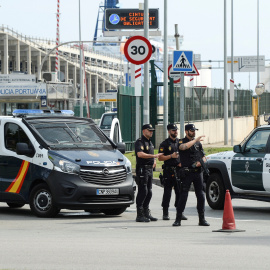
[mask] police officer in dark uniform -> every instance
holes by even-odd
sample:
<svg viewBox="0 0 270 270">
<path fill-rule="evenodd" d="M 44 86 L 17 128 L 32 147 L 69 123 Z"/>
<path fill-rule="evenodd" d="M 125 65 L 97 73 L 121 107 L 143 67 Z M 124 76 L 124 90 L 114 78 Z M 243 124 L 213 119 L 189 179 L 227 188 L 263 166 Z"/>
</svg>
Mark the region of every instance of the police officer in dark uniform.
<svg viewBox="0 0 270 270">
<path fill-rule="evenodd" d="M 209 226 L 210 224 L 206 221 L 204 216 L 205 208 L 205 195 L 203 189 L 203 181 L 202 172 L 199 154 L 200 151 L 203 151 L 202 146 L 200 142 L 204 136 L 200 136 L 195 139 L 195 130 L 197 130 L 193 124 L 187 124 L 185 127 L 186 138 L 179 140 L 179 145 L 181 165 L 181 186 L 180 197 L 177 208 L 177 213 L 175 223 L 174 221 L 173 226 L 181 226 L 181 216 L 185 208 L 191 183 L 193 182 L 194 187 L 197 200 L 197 209 L 199 217 L 199 226 Z M 205 155 L 202 159 L 206 161 Z"/>
<path fill-rule="evenodd" d="M 136 165 L 136 182 L 138 186 L 138 191 L 136 199 L 137 213 L 136 222 L 142 222 L 157 221 L 157 218 L 155 218 L 151 215 L 151 211 L 149 209 L 149 204 L 152 197 L 152 189 L 153 169 L 156 165 L 156 161 L 155 159 L 164 154 L 154 155 L 154 147 L 150 139 L 153 135 L 154 129 L 151 124 L 145 124 L 142 128 L 142 133 L 143 133 L 142 137 L 138 139 L 135 143 Z"/>
<path fill-rule="evenodd" d="M 179 150 L 179 139 L 177 138 L 178 132 L 178 127 L 174 124 L 168 124 L 167 127 L 169 137 L 160 144 L 159 149 L 159 153 L 165 154 L 159 157 L 159 161 L 164 161 L 163 169 L 164 189 L 162 204 L 163 210 L 163 220 L 170 220 L 169 213 L 168 211 L 172 192 L 172 188 L 174 188 L 175 196 L 175 207 L 177 207 L 178 202 L 180 193 L 179 170 L 181 165 L 180 161 Z M 182 213 L 182 220 L 188 220 Z"/>
</svg>

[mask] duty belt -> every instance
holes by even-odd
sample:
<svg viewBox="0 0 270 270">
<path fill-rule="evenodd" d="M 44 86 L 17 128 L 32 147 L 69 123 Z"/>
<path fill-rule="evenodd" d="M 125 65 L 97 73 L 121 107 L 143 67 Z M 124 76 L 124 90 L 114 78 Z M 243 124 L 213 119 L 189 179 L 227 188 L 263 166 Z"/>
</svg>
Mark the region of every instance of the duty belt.
<svg viewBox="0 0 270 270">
<path fill-rule="evenodd" d="M 153 165 L 139 165 L 139 167 L 149 168 L 153 168 Z"/>
<path fill-rule="evenodd" d="M 162 169 L 167 170 L 174 170 L 178 167 L 172 166 L 164 166 L 164 168 Z"/>
<path fill-rule="evenodd" d="M 181 169 L 182 169 L 189 172 L 197 172 L 200 170 L 200 166 L 199 168 L 193 168 L 185 167 L 181 167 Z"/>
<path fill-rule="evenodd" d="M 177 171 L 180 167 L 169 166 L 165 166 L 164 165 L 163 170 L 168 172 L 174 174 L 176 173 L 176 169 Z"/>
</svg>

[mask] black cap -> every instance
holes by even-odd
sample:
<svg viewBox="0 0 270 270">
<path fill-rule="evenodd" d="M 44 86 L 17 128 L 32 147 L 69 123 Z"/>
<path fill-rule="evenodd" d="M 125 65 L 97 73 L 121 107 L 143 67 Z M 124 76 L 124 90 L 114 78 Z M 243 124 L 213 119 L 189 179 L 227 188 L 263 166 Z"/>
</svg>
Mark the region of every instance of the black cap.
<svg viewBox="0 0 270 270">
<path fill-rule="evenodd" d="M 194 124 L 189 124 L 185 125 L 185 131 L 192 130 L 199 130 L 197 129 L 196 129 Z"/>
<path fill-rule="evenodd" d="M 154 131 L 155 130 L 152 126 L 151 124 L 146 124 L 142 126 L 142 130 L 147 129 L 150 131 Z"/>
<path fill-rule="evenodd" d="M 172 124 L 168 124 L 167 126 L 167 130 L 177 130 L 178 129 L 176 125 L 177 124 L 170 123 Z"/>
</svg>

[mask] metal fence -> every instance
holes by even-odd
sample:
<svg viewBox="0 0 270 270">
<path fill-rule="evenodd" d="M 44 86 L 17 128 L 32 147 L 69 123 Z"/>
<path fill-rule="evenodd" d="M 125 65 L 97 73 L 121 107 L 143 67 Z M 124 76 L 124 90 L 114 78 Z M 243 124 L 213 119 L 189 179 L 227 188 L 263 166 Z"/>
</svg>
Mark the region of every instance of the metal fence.
<svg viewBox="0 0 270 270">
<path fill-rule="evenodd" d="M 128 149 L 128 151 L 134 150 L 134 142 L 137 138 L 136 137 L 136 98 L 134 95 L 134 88 L 130 87 L 120 86 L 119 89 L 117 101 L 118 115 L 119 120 L 120 122 L 123 141 L 127 143 Z M 140 97 L 140 108 L 141 112 L 140 115 L 143 116 L 142 112 L 143 104 L 143 97 Z M 142 118 L 140 122 L 142 123 Z"/>
<path fill-rule="evenodd" d="M 202 87 L 197 87 L 193 88 L 185 87 L 185 121 L 199 121 L 211 119 L 219 119 L 224 117 L 224 90 L 222 89 Z M 234 116 L 241 116 L 252 115 L 252 92 L 249 90 L 235 90 L 235 100 L 233 105 L 234 109 Z M 175 87 L 174 96 L 174 106 L 175 122 L 179 122 L 180 108 L 179 87 Z M 230 116 L 231 108 L 229 101 L 228 112 Z M 229 91 L 228 93 L 228 100 L 230 100 Z"/>
<path fill-rule="evenodd" d="M 261 96 L 260 94 L 259 103 L 259 114 L 261 115 L 270 113 L 270 93 L 268 92 L 264 92 Z"/>
<path fill-rule="evenodd" d="M 224 89 L 197 87 L 191 88 L 185 87 L 185 121 L 206 121 L 212 119 L 220 119 L 224 118 Z M 136 139 L 136 98 L 134 95 L 134 87 L 119 87 L 117 106 L 118 108 L 118 117 L 120 121 L 122 133 L 123 141 L 127 143 L 130 151 L 134 149 L 133 143 Z M 234 117 L 244 116 L 248 116 L 252 115 L 252 91 L 248 90 L 235 90 L 235 98 L 233 103 Z M 179 87 L 175 87 L 174 91 L 173 102 L 174 122 L 179 123 L 180 111 Z M 259 107 L 260 115 L 270 112 L 268 108 L 270 103 L 270 93 L 262 93 L 260 97 L 260 103 Z M 158 121 L 163 121 L 163 111 L 162 109 L 163 101 L 159 96 L 162 91 L 158 88 L 157 95 L 158 105 L 160 113 Z M 140 107 L 141 123 L 143 123 L 143 97 L 140 97 Z M 228 93 L 228 115 L 230 118 L 231 111 L 229 90 Z M 150 119 L 151 124 L 155 125 L 155 123 Z M 170 103 L 171 98 L 169 95 L 169 105 Z M 150 108 L 151 111 L 154 108 Z"/>
<path fill-rule="evenodd" d="M 89 106 L 90 112 L 90 117 L 93 119 L 100 119 L 103 113 L 105 113 L 105 105 L 101 104 L 92 104 Z M 79 105 L 75 105 L 74 108 L 74 115 L 78 117 L 80 117 L 80 107 Z M 87 117 L 87 112 L 85 104 L 83 107 L 83 117 Z"/>
</svg>

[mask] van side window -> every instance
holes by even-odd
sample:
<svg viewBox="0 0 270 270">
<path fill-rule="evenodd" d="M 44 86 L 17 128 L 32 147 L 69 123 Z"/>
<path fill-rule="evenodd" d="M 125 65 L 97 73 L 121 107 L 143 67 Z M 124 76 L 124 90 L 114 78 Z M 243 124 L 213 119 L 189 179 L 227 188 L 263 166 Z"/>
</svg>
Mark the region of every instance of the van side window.
<svg viewBox="0 0 270 270">
<path fill-rule="evenodd" d="M 8 123 L 6 124 L 5 125 L 5 145 L 6 149 L 16 152 L 16 144 L 19 143 L 26 143 L 29 145 L 30 145 L 30 141 L 29 139 L 21 127 L 16 124 L 12 123 Z"/>
</svg>

